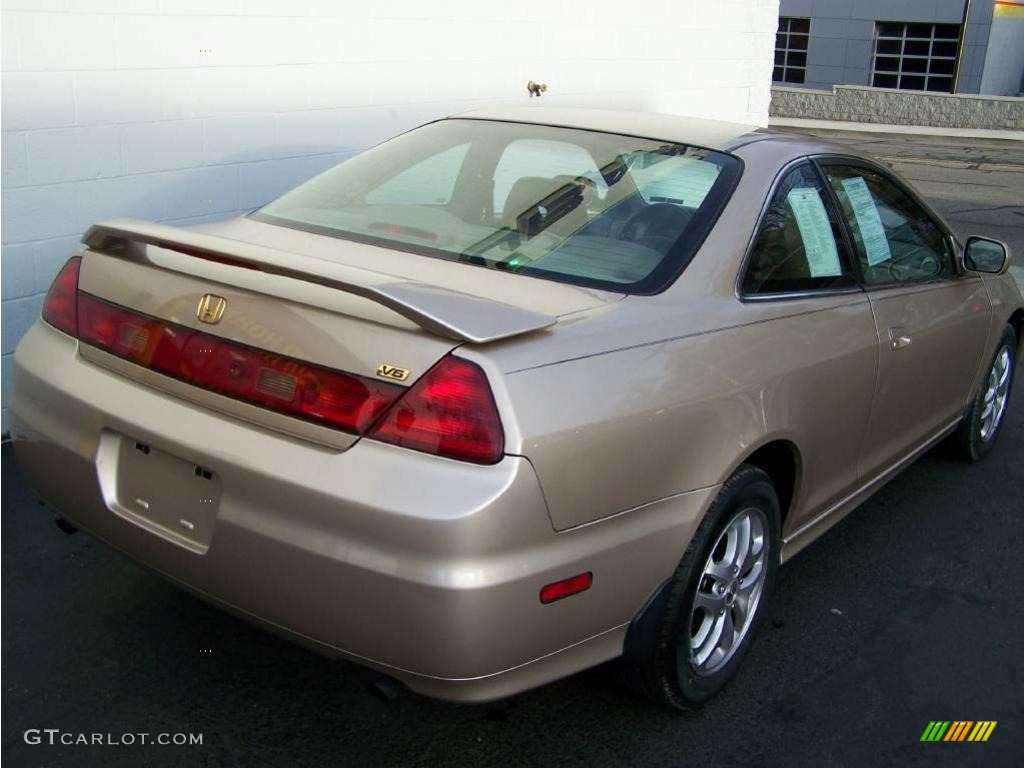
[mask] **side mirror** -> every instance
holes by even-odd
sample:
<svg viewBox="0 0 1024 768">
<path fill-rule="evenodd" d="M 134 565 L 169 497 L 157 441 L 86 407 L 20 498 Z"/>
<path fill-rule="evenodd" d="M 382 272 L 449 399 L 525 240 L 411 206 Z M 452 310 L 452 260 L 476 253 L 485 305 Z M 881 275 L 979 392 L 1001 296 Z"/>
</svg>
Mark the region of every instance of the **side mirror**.
<svg viewBox="0 0 1024 768">
<path fill-rule="evenodd" d="M 997 275 L 1002 274 L 1008 269 L 1010 258 L 1008 248 L 1004 243 L 983 237 L 970 237 L 964 249 L 963 263 L 966 270 L 979 273 Z"/>
</svg>

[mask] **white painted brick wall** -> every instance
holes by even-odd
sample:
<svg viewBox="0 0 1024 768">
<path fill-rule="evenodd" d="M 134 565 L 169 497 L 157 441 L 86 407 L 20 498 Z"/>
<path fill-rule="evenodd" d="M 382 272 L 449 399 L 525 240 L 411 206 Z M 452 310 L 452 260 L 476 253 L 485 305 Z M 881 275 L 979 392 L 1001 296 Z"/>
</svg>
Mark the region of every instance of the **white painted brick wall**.
<svg viewBox="0 0 1024 768">
<path fill-rule="evenodd" d="M 766 124 L 778 0 L 589 0 L 523 0 L 517 3 L 489 3 L 478 0 L 380 0 L 371 4 L 331 0 L 4 0 L 2 7 L 2 333 L 3 398 L 9 390 L 10 353 L 38 313 L 43 293 L 87 226 L 100 219 L 129 216 L 187 224 L 246 212 L 356 152 L 418 123 L 471 108 L 529 103 L 524 84 L 531 78 L 551 85 L 540 105 L 642 109 Z"/>
</svg>

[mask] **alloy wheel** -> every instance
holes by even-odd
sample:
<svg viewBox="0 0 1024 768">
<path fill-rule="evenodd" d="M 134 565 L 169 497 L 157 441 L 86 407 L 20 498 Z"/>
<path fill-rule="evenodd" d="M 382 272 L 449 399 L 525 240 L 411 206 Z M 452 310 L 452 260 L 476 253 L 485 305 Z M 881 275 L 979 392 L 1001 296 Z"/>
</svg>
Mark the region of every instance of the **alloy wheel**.
<svg viewBox="0 0 1024 768">
<path fill-rule="evenodd" d="M 996 358 L 991 369 L 983 399 L 983 409 L 980 419 L 980 436 L 983 441 L 988 441 L 996 432 L 1006 411 L 1012 374 L 1011 366 L 1012 358 L 1009 347 L 1003 346 Z"/>
<path fill-rule="evenodd" d="M 737 513 L 723 529 L 711 551 L 699 579 L 688 628 L 689 664 L 698 675 L 712 675 L 729 661 L 748 633 L 757 610 L 766 577 L 769 545 L 768 524 L 764 512 L 756 507 L 748 507 Z"/>
</svg>

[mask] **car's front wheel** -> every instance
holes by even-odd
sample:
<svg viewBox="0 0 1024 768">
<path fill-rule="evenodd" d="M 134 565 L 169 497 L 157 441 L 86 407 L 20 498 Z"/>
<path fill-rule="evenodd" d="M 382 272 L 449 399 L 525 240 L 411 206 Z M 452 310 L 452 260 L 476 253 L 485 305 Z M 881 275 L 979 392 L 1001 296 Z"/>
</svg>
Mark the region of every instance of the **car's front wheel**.
<svg viewBox="0 0 1024 768">
<path fill-rule="evenodd" d="M 958 429 L 950 439 L 950 445 L 956 455 L 967 460 L 976 461 L 982 458 L 993 448 L 1002 426 L 1009 403 L 1016 361 L 1017 337 L 1012 327 L 1007 326 L 996 348 L 996 352 L 981 384 L 980 389 Z"/>
<path fill-rule="evenodd" d="M 736 672 L 765 613 L 765 604 L 773 586 L 779 559 L 780 505 L 769 475 L 757 467 L 743 464 L 725 484 L 695 534 L 671 581 L 663 589 L 664 597 L 650 606 L 657 614 L 647 618 L 651 623 L 651 641 L 639 656 L 623 665 L 628 682 L 662 704 L 681 709 L 702 703 L 717 693 Z"/>
</svg>

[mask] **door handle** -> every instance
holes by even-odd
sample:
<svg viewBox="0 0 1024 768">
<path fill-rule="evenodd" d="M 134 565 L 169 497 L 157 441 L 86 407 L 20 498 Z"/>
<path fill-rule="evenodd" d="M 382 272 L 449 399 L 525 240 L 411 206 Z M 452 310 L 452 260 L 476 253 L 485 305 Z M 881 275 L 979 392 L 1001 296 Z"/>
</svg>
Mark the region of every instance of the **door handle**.
<svg viewBox="0 0 1024 768">
<path fill-rule="evenodd" d="M 894 326 L 889 328 L 889 335 L 892 345 L 892 350 L 899 350 L 908 347 L 912 344 L 912 337 L 903 326 Z"/>
</svg>

